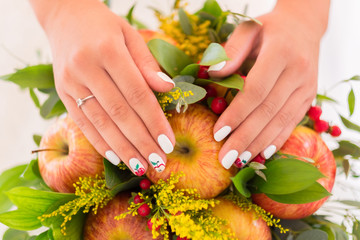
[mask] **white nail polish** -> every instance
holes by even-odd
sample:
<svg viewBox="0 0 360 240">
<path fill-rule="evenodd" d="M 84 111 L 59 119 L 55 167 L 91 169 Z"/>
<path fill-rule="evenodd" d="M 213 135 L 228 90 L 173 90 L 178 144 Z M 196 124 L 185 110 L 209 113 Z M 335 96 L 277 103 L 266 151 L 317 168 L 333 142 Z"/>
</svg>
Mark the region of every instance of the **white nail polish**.
<svg viewBox="0 0 360 240">
<path fill-rule="evenodd" d="M 174 147 L 171 142 L 169 138 L 164 134 L 162 134 L 158 136 L 158 139 L 157 139 L 160 146 L 163 151 L 167 154 L 171 153 L 174 149 Z"/>
<path fill-rule="evenodd" d="M 209 71 L 219 71 L 224 68 L 225 64 L 226 66 L 226 61 L 223 61 L 217 64 L 213 65 L 211 65 L 208 70 Z"/>
<path fill-rule="evenodd" d="M 154 169 L 158 172 L 162 172 L 165 168 L 165 163 L 161 157 L 157 154 L 155 153 L 151 153 L 149 156 L 149 160 Z"/>
<path fill-rule="evenodd" d="M 214 134 L 214 139 L 218 142 L 222 141 L 225 137 L 226 138 L 231 131 L 231 127 L 229 126 L 225 126 L 223 127 Z"/>
<path fill-rule="evenodd" d="M 132 158 L 129 160 L 129 164 L 134 173 L 138 176 L 142 176 L 145 172 L 145 169 L 141 162 L 136 158 Z"/>
<path fill-rule="evenodd" d="M 107 159 L 110 162 L 114 165 L 118 165 L 121 161 L 119 157 L 111 150 L 109 150 L 105 152 L 105 155 Z"/>
<path fill-rule="evenodd" d="M 268 146 L 263 152 L 263 156 L 264 154 L 265 159 L 269 159 L 276 151 L 276 147 L 275 145 L 272 145 Z"/>
<path fill-rule="evenodd" d="M 174 82 L 169 76 L 162 72 L 157 72 L 157 74 L 163 81 L 173 84 L 175 87 L 175 83 Z"/>
<path fill-rule="evenodd" d="M 242 164 L 242 166 L 245 166 L 248 162 L 250 159 L 252 155 L 249 151 L 245 151 L 241 154 L 240 154 L 239 158 Z"/>
<path fill-rule="evenodd" d="M 229 169 L 231 167 L 238 157 L 238 152 L 235 150 L 230 150 L 224 157 L 222 160 L 222 164 L 224 168 Z"/>
</svg>

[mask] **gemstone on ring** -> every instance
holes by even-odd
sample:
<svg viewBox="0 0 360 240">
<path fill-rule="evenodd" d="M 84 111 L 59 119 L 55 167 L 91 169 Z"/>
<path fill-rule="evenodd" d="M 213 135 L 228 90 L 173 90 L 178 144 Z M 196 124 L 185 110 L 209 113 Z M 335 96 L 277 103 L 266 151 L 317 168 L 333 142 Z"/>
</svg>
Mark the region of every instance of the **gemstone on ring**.
<svg viewBox="0 0 360 240">
<path fill-rule="evenodd" d="M 89 95 L 91 96 L 88 96 L 82 99 L 80 98 L 76 100 L 77 106 L 80 108 L 85 102 L 87 100 L 96 97 L 93 95 Z"/>
</svg>

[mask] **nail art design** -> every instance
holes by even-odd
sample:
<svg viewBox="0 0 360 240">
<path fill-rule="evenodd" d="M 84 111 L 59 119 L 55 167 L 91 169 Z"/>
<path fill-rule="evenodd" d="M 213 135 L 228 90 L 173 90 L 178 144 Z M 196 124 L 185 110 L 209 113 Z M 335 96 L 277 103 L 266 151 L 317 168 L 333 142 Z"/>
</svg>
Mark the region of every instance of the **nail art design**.
<svg viewBox="0 0 360 240">
<path fill-rule="evenodd" d="M 223 157 L 222 162 L 222 164 L 225 169 L 229 169 L 234 163 L 235 161 L 238 157 L 238 152 L 235 150 L 231 150 Z"/>
<path fill-rule="evenodd" d="M 158 140 L 157 138 L 159 144 L 163 151 L 167 154 L 171 153 L 174 149 L 174 148 L 171 142 L 168 137 L 164 134 L 162 134 L 158 136 Z"/>
<path fill-rule="evenodd" d="M 240 158 L 237 158 L 234 164 L 239 168 L 243 168 L 248 162 L 252 155 L 249 151 L 246 151 L 242 153 L 239 157 Z"/>
<path fill-rule="evenodd" d="M 226 138 L 231 131 L 231 127 L 229 126 L 225 126 L 223 127 L 214 134 L 214 139 L 218 142 L 222 141 L 225 137 Z"/>
<path fill-rule="evenodd" d="M 226 61 L 223 61 L 217 64 L 211 65 L 208 70 L 208 72 L 213 71 L 219 71 L 225 67 L 226 63 Z"/>
<path fill-rule="evenodd" d="M 265 159 L 269 159 L 276 151 L 276 147 L 275 145 L 271 145 L 269 146 L 264 150 L 263 154 L 265 158 Z"/>
<path fill-rule="evenodd" d="M 165 163 L 161 157 L 157 154 L 155 153 L 151 153 L 149 156 L 149 160 L 153 167 L 157 172 L 162 172 L 165 168 Z"/>
<path fill-rule="evenodd" d="M 175 87 L 175 83 L 174 82 L 169 76 L 162 72 L 157 72 L 157 74 L 163 81 L 173 84 Z"/>
<path fill-rule="evenodd" d="M 121 162 L 120 158 L 111 150 L 109 150 L 105 152 L 105 155 L 108 161 L 112 163 L 112 164 L 116 166 L 117 165 Z"/>
<path fill-rule="evenodd" d="M 144 167 L 141 163 L 137 158 L 132 158 L 129 160 L 129 164 L 131 168 L 132 168 L 134 173 L 138 176 L 142 176 L 145 172 L 145 168 Z"/>
</svg>

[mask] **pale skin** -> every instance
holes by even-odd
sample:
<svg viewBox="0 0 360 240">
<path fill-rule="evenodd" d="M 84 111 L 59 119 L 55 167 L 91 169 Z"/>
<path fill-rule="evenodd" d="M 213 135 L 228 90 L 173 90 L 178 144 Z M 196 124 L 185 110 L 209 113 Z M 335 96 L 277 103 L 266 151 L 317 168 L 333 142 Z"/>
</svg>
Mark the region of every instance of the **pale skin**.
<svg viewBox="0 0 360 240">
<path fill-rule="evenodd" d="M 166 164 L 166 155 L 175 144 L 175 136 L 152 91 L 165 92 L 172 89 L 173 83 L 163 76 L 160 69 L 140 35 L 122 18 L 114 14 L 104 5 L 97 0 L 30 0 L 36 14 L 48 37 L 52 49 L 56 90 L 71 116 L 100 154 L 111 159 L 116 165 L 119 158 L 133 170 L 129 163 L 130 159 L 137 159 L 146 169 L 151 166 L 149 156 L 158 155 Z M 329 6 L 329 0 L 307 1 L 289 0 L 279 0 L 273 12 L 259 18 L 263 26 L 251 23 L 240 24 L 224 47 L 231 60 L 219 71 L 211 71 L 211 75 L 217 77 L 225 76 L 237 70 L 247 56 L 258 56 L 257 60 L 246 81 L 244 92 L 238 95 L 227 109 L 220 117 L 214 128 L 214 134 L 225 126 L 230 126 L 232 130 L 219 154 L 219 161 L 223 164 L 225 155 L 232 150 L 236 150 L 237 156 L 246 151 L 251 153 L 251 159 L 273 144 L 278 151 L 309 107 L 316 93 L 319 42 L 326 29 Z M 95 95 L 78 108 L 75 101 L 90 95 Z"/>
</svg>

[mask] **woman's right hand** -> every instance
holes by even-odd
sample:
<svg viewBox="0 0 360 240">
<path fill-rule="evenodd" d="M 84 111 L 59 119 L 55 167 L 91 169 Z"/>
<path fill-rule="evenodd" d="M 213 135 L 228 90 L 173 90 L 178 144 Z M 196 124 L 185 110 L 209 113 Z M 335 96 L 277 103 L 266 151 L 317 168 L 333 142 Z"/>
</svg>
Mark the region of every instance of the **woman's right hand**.
<svg viewBox="0 0 360 240">
<path fill-rule="evenodd" d="M 125 20 L 111 12 L 105 5 L 97 0 L 64 0 L 52 1 L 48 5 L 45 0 L 31 0 L 36 13 L 47 34 L 51 45 L 53 56 L 53 61 L 56 90 L 71 116 L 97 151 L 115 165 L 119 164 L 121 159 L 135 174 L 140 175 L 145 174 L 149 162 L 157 171 L 162 171 L 166 163 L 166 153 L 171 153 L 175 144 L 175 139 L 172 129 L 162 111 L 152 90 L 162 92 L 171 90 L 174 86 L 173 81 L 161 71 L 142 38 Z M 91 95 L 96 96 L 87 100 L 81 107 L 77 106 L 76 100 L 84 98 Z"/>
</svg>

